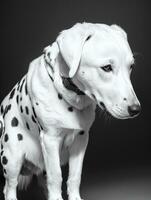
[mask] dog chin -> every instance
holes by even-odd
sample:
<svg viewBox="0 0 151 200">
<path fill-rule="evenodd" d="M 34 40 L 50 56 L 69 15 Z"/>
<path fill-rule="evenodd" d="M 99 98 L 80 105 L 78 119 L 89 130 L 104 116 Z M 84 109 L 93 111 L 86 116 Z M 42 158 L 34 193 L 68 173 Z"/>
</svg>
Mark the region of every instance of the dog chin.
<svg viewBox="0 0 151 200">
<path fill-rule="evenodd" d="M 121 115 L 121 114 L 110 111 L 110 113 L 108 110 L 108 112 L 113 118 L 117 119 L 126 120 L 124 119 L 134 118 L 129 115 Z"/>
<path fill-rule="evenodd" d="M 133 118 L 132 116 L 128 115 L 121 115 L 121 113 L 118 113 L 112 110 L 113 109 L 108 109 L 106 105 L 102 102 L 100 102 L 98 103 L 99 109 L 100 107 L 102 111 L 104 111 L 109 115 L 116 119 L 122 119 L 120 120 L 124 119 L 122 120 L 126 119 Z"/>
<path fill-rule="evenodd" d="M 114 118 L 123 120 L 131 118 L 130 116 L 124 116 L 111 113 L 110 113 Z"/>
<path fill-rule="evenodd" d="M 103 102 L 99 102 L 98 104 L 99 108 L 110 116 L 114 118 L 116 118 L 115 115 L 112 114 L 107 108 Z"/>
</svg>

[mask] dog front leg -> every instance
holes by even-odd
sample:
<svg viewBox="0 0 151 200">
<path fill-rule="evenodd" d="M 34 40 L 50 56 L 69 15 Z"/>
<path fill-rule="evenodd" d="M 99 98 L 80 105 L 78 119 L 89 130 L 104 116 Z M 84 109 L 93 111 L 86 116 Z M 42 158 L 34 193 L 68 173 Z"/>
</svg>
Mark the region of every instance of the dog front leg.
<svg viewBox="0 0 151 200">
<path fill-rule="evenodd" d="M 70 200 L 81 200 L 79 189 L 80 189 L 81 175 L 82 171 L 83 161 L 86 149 L 88 142 L 88 133 L 86 132 L 80 132 L 83 133 L 82 135 L 78 134 L 75 139 L 69 150 L 70 157 L 69 158 L 69 175 L 67 183 L 67 188 L 69 199 Z"/>
<path fill-rule="evenodd" d="M 49 133 L 41 133 L 41 142 L 44 159 L 47 177 L 47 182 L 48 196 L 48 200 L 62 200 L 61 190 L 62 180 L 62 175 L 61 171 L 59 153 L 59 149 L 61 141 L 61 137 L 55 135 L 59 134 L 57 133 L 53 133 L 53 135 L 48 132 Z M 52 130 L 55 131 L 57 130 Z"/>
</svg>

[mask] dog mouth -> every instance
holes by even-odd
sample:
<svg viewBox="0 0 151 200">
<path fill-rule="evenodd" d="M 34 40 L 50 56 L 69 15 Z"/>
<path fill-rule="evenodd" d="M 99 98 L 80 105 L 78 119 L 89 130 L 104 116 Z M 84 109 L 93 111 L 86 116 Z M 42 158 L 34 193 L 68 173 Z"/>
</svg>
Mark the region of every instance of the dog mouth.
<svg viewBox="0 0 151 200">
<path fill-rule="evenodd" d="M 98 107 L 99 105 L 99 109 L 100 107 L 102 111 L 103 111 L 110 116 L 116 119 L 126 119 L 130 117 L 128 116 L 123 116 L 120 114 L 116 114 L 118 113 L 113 110 L 114 109 L 110 109 L 108 108 L 107 110 L 107 107 L 104 103 L 103 101 L 98 101 L 93 93 L 92 96 L 95 101 L 96 102 L 97 102 Z"/>
<path fill-rule="evenodd" d="M 107 115 L 116 119 L 122 119 L 122 118 L 116 115 L 116 114 L 109 111 L 106 106 L 101 100 L 99 103 L 98 101 L 98 106 L 100 107 L 102 111 L 104 111 Z"/>
<path fill-rule="evenodd" d="M 104 111 L 107 111 L 107 109 L 105 105 L 101 100 L 99 103 L 95 95 L 92 93 L 91 95 L 94 101 L 97 102 L 98 106 Z"/>
<path fill-rule="evenodd" d="M 107 109 L 105 105 L 101 100 L 99 103 L 95 95 L 92 93 L 91 95 L 93 99 L 103 111 L 107 111 Z"/>
<path fill-rule="evenodd" d="M 101 100 L 100 102 L 98 102 L 99 109 L 100 107 L 101 109 L 106 115 L 107 116 L 110 118 L 116 118 L 112 113 L 108 111 L 107 107 L 105 105 Z"/>
<path fill-rule="evenodd" d="M 122 114 L 120 109 L 112 109 L 114 108 L 109 109 L 109 107 L 107 110 L 106 104 L 105 106 L 104 102 L 101 101 L 97 103 L 98 105 L 101 109 L 103 111 L 110 116 L 116 119 L 125 119 L 134 118 L 129 115 L 124 115 Z"/>
<path fill-rule="evenodd" d="M 120 110 L 116 111 L 118 110 L 115 111 L 114 109 L 109 109 L 109 111 L 103 102 L 99 102 L 99 107 L 106 113 L 110 116 L 116 119 L 127 119 L 132 118 L 128 115 L 123 115 L 123 114 L 118 111 Z"/>
</svg>

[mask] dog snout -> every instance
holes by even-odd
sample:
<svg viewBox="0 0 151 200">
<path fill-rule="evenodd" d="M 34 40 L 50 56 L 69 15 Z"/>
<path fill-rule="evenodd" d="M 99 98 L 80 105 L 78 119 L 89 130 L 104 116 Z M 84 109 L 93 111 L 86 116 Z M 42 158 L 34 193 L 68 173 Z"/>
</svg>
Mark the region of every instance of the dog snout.
<svg viewBox="0 0 151 200">
<path fill-rule="evenodd" d="M 133 104 L 129 106 L 128 107 L 128 112 L 131 117 L 133 117 L 137 115 L 141 112 L 141 105 L 139 104 Z"/>
</svg>

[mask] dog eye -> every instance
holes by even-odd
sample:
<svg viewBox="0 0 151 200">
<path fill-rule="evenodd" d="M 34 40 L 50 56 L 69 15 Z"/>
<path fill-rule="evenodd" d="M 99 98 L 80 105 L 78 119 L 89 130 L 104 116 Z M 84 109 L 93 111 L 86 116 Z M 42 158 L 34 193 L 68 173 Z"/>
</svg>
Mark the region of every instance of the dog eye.
<svg viewBox="0 0 151 200">
<path fill-rule="evenodd" d="M 102 69 L 106 72 L 108 72 L 112 71 L 112 66 L 111 65 L 107 65 L 100 68 Z"/>
</svg>

